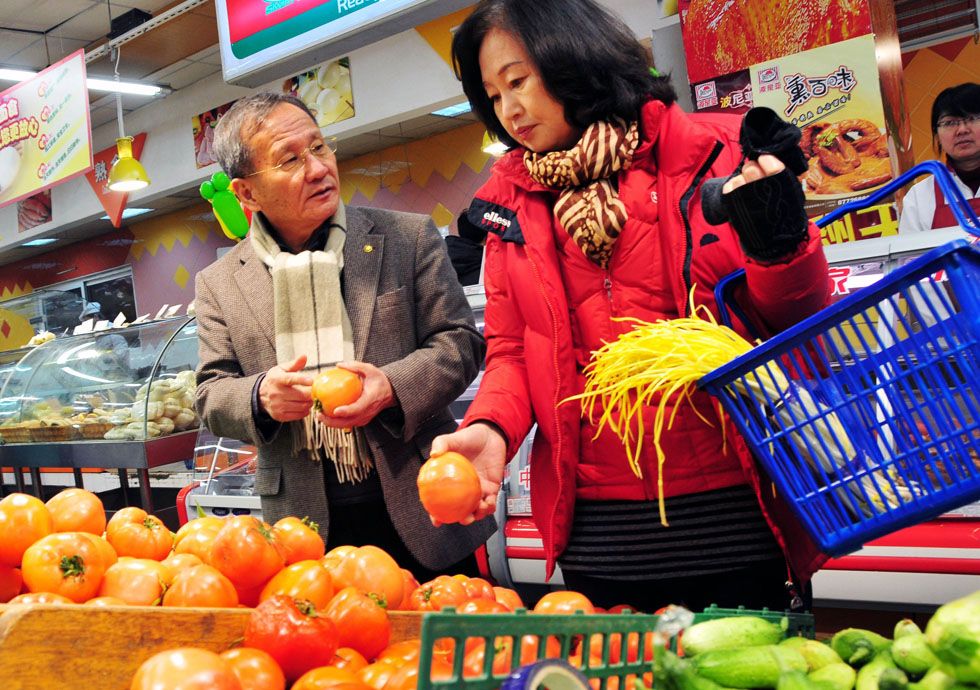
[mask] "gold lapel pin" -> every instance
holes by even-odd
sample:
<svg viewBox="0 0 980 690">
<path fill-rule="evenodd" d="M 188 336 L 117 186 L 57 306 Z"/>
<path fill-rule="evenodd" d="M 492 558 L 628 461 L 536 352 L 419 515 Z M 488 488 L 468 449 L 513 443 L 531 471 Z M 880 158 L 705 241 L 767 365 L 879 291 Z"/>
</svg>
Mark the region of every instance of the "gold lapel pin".
<svg viewBox="0 0 980 690">
<path fill-rule="evenodd" d="M 372 253 L 374 249 L 372 245 L 368 244 L 364 246 L 364 252 L 367 253 Z"/>
</svg>

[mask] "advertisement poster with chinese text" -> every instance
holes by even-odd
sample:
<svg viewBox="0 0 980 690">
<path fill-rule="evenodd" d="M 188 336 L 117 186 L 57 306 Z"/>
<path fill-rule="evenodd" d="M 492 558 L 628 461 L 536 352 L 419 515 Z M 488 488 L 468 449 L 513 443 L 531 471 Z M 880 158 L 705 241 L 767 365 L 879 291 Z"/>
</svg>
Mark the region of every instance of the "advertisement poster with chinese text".
<svg viewBox="0 0 980 690">
<path fill-rule="evenodd" d="M 89 121 L 89 105 L 84 57 L 84 51 L 80 50 L 36 75 L 0 93 L 0 207 L 30 196 L 81 174 L 92 167 L 91 131 Z"/>
<path fill-rule="evenodd" d="M 894 171 L 888 148 L 873 36 L 869 35 L 755 65 L 750 68 L 755 105 L 772 108 L 784 119 L 800 127 L 802 132 L 801 147 L 808 161 L 808 170 L 801 178 L 808 204 L 807 211 L 810 217 L 820 216 L 855 198 L 863 196 L 892 179 Z"/>
<path fill-rule="evenodd" d="M 732 74 L 720 76 L 710 80 L 692 85 L 691 90 L 695 110 L 699 112 L 714 112 L 743 114 L 753 107 L 753 96 L 751 78 L 748 70 L 743 70 Z"/>
</svg>

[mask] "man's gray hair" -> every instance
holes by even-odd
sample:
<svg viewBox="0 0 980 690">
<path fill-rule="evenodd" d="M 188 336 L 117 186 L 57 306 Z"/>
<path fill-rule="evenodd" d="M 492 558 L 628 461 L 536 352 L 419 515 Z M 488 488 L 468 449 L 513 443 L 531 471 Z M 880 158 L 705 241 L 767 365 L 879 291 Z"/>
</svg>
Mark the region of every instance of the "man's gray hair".
<svg viewBox="0 0 980 690">
<path fill-rule="evenodd" d="M 254 171 L 250 141 L 264 119 L 280 104 L 289 104 L 301 109 L 316 123 L 316 119 L 306 104 L 292 94 L 272 92 L 262 92 L 239 99 L 220 119 L 215 129 L 212 148 L 218 163 L 231 179 L 244 177 Z"/>
</svg>

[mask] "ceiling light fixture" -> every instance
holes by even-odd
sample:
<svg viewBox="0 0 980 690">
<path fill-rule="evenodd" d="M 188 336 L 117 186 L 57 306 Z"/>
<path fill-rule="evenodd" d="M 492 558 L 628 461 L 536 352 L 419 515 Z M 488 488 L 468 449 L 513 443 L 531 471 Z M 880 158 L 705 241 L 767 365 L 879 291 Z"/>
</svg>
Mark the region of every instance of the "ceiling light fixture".
<svg viewBox="0 0 980 690">
<path fill-rule="evenodd" d="M 144 214 L 155 210 L 151 208 L 134 208 L 128 207 L 123 210 L 122 215 L 123 220 Z M 100 216 L 100 220 L 110 220 L 109 215 Z"/>
<path fill-rule="evenodd" d="M 431 115 L 443 117 L 457 117 L 472 111 L 469 102 L 464 102 L 462 103 L 453 105 L 437 110 L 430 112 Z"/>
<path fill-rule="evenodd" d="M 57 242 L 57 238 L 39 238 L 25 242 L 20 246 L 24 247 L 32 247 L 43 246 Z"/>
<path fill-rule="evenodd" d="M 116 141 L 118 158 L 110 172 L 108 182 L 109 189 L 115 192 L 131 192 L 145 188 L 150 184 L 150 180 L 142 164 L 133 157 L 132 146 L 133 138 L 125 135 L 123 124 L 123 114 L 121 93 L 117 91 L 116 96 L 117 116 L 119 131 L 119 136 Z M 116 47 L 114 68 L 115 80 L 119 78 L 118 66 L 121 53 L 120 48 Z"/>
<path fill-rule="evenodd" d="M 161 96 L 169 94 L 173 91 L 167 87 L 157 85 L 134 82 L 115 81 L 97 78 L 86 78 L 86 85 L 91 90 L 112 92 L 146 96 Z M 0 68 L 0 80 L 4 81 L 21 82 L 36 75 L 37 71 L 7 68 Z"/>
</svg>

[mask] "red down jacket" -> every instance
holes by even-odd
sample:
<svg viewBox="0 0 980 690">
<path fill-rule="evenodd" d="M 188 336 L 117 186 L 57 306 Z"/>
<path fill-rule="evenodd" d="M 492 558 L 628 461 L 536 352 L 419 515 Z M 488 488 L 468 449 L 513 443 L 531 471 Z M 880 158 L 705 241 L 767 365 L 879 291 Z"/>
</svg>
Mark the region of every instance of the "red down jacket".
<svg viewBox="0 0 980 690">
<path fill-rule="evenodd" d="M 831 292 L 818 229 L 811 224 L 809 241 L 783 262 L 765 266 L 746 258 L 730 225 L 708 226 L 701 212 L 700 186 L 707 178 L 729 176 L 739 162 L 738 116 L 686 114 L 678 107 L 650 100 L 640 112 L 641 140 L 629 170 L 619 173 L 619 193 L 630 214 L 606 271 L 590 263 L 553 222 L 554 191 L 532 181 L 522 162 L 523 150 L 512 151 L 496 163 L 491 178 L 478 192 L 470 208 L 470 219 L 490 229 L 485 265 L 487 365 L 481 386 L 463 424 L 488 419 L 504 431 L 512 457 L 535 421 L 538 425 L 531 458 L 532 512 L 546 551 L 548 577 L 568 540 L 576 498 L 595 500 L 655 500 L 657 496 L 657 463 L 651 442 L 644 443 L 642 481 L 630 472 L 621 443 L 607 433 L 590 444 L 592 429 L 583 426 L 580 404 L 559 402 L 581 391 L 589 347 L 611 339 L 630 326 L 611 319 L 630 315 L 647 321 L 689 314 L 688 295 L 717 313 L 712 289 L 721 278 L 743 266 L 747 272 L 747 286 L 739 301 L 758 326 L 775 333 L 826 306 Z M 796 575 L 806 581 L 825 559 L 757 471 L 749 450 L 730 424 L 726 453 L 718 427 L 708 427 L 689 406 L 678 411 L 673 430 L 664 433 L 664 496 L 681 495 L 749 482 L 758 491 L 765 514 Z M 706 418 L 715 416 L 707 394 L 696 393 L 695 403 Z"/>
</svg>

